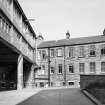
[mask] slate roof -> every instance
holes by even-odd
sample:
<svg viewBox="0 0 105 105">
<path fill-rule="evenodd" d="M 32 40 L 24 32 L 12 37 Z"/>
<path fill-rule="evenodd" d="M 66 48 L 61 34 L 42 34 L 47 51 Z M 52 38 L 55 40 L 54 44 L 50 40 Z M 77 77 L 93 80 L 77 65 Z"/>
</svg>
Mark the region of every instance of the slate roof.
<svg viewBox="0 0 105 105">
<path fill-rule="evenodd" d="M 40 48 L 45 48 L 54 47 L 67 46 L 78 45 L 87 44 L 96 43 L 105 42 L 105 36 L 104 35 L 100 35 L 98 36 L 84 37 L 76 38 L 64 39 L 56 41 L 57 40 L 51 41 L 44 41 L 37 47 Z"/>
</svg>

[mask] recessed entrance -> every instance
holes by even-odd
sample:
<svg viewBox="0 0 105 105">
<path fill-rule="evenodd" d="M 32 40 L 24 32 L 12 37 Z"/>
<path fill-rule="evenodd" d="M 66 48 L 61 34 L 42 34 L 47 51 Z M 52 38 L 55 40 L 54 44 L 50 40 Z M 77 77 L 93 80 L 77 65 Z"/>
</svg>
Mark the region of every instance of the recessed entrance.
<svg viewBox="0 0 105 105">
<path fill-rule="evenodd" d="M 10 48 L 1 42 L 0 43 L 0 91 L 7 90 L 12 90 L 17 88 L 17 62 L 18 54 L 15 52 Z"/>
</svg>

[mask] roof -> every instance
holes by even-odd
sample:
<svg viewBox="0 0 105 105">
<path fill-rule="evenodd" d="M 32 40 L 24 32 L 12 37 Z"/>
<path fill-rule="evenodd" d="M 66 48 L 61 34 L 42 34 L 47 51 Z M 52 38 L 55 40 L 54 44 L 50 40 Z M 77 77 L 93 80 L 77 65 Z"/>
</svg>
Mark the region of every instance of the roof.
<svg viewBox="0 0 105 105">
<path fill-rule="evenodd" d="M 100 35 L 98 36 L 84 37 L 76 38 L 64 39 L 56 41 L 57 40 L 53 41 L 44 41 L 40 44 L 39 44 L 38 48 L 40 49 L 41 48 L 46 48 L 55 47 L 68 46 L 76 45 L 89 44 L 96 43 L 105 42 L 105 36 L 104 35 Z"/>
</svg>

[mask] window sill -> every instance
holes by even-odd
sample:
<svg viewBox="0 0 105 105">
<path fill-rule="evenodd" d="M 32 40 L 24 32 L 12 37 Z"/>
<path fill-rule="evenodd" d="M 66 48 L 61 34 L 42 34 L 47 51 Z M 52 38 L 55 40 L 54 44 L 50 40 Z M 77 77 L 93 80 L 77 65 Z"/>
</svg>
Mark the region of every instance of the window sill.
<svg viewBox="0 0 105 105">
<path fill-rule="evenodd" d="M 54 73 L 50 73 L 50 75 L 54 75 Z"/>
<path fill-rule="evenodd" d="M 93 75 L 94 74 L 95 75 L 97 73 L 93 72 L 89 72 L 90 76 L 92 74 Z"/>
<path fill-rule="evenodd" d="M 96 57 L 96 55 L 90 55 L 87 57 Z"/>
<path fill-rule="evenodd" d="M 70 75 L 74 75 L 76 73 L 67 73 Z"/>
<path fill-rule="evenodd" d="M 78 56 L 78 58 L 85 58 L 85 56 Z"/>
<path fill-rule="evenodd" d="M 54 58 L 56 56 L 50 56 L 50 58 Z"/>
<path fill-rule="evenodd" d="M 58 73 L 58 75 L 63 75 L 63 73 Z"/>
<path fill-rule="evenodd" d="M 85 72 L 79 72 L 79 74 L 85 74 Z"/>
<path fill-rule="evenodd" d="M 74 59 L 76 57 L 66 57 L 70 59 Z"/>
<path fill-rule="evenodd" d="M 59 57 L 64 57 L 62 56 L 56 56 Z"/>
</svg>

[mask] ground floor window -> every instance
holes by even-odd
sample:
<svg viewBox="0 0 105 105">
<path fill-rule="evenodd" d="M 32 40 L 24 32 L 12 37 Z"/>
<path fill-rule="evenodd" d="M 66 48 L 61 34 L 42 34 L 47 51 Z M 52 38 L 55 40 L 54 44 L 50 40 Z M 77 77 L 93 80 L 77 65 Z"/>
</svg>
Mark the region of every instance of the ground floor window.
<svg viewBox="0 0 105 105">
<path fill-rule="evenodd" d="M 69 87 L 70 86 L 74 85 L 74 82 L 68 82 Z"/>
<path fill-rule="evenodd" d="M 40 87 L 44 87 L 44 82 L 40 82 Z"/>
<path fill-rule="evenodd" d="M 51 86 L 54 86 L 54 84 L 55 83 L 51 82 Z"/>
</svg>

